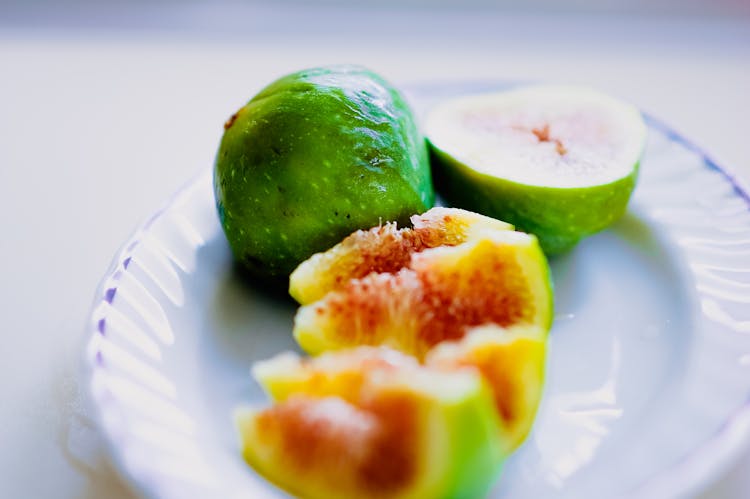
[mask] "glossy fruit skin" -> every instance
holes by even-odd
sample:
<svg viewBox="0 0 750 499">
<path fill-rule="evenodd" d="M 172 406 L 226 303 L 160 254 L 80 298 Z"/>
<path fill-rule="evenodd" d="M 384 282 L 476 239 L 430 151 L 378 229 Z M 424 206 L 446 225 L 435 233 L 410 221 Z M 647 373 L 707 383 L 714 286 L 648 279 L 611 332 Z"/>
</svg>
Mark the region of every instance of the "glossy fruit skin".
<svg viewBox="0 0 750 499">
<path fill-rule="evenodd" d="M 301 262 L 314 253 L 328 248 L 355 230 L 376 225 L 382 220 L 408 221 L 409 215 L 429 208 L 435 203 L 425 141 L 418 131 L 411 111 L 402 96 L 378 75 L 358 66 L 333 66 L 305 70 L 283 77 L 265 88 L 227 122 L 215 162 L 214 185 L 217 208 L 224 231 L 237 260 L 255 275 L 284 278 Z"/>
<path fill-rule="evenodd" d="M 575 188 L 560 188 L 526 185 L 479 172 L 460 162 L 430 143 L 430 155 L 436 187 L 442 196 L 454 206 L 473 211 L 509 222 L 519 230 L 537 235 L 544 253 L 550 256 L 566 252 L 575 246 L 581 239 L 604 229 L 623 215 L 637 180 L 639 164 L 635 165 L 631 174 L 608 184 Z"/>
</svg>

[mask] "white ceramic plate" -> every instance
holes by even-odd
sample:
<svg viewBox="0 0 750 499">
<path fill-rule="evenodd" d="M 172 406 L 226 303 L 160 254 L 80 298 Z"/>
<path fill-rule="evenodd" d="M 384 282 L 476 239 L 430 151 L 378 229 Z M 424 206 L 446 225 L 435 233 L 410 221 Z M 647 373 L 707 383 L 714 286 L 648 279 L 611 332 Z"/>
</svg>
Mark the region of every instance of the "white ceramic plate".
<svg viewBox="0 0 750 499">
<path fill-rule="evenodd" d="M 734 179 L 688 142 L 654 120 L 649 120 L 650 136 L 638 186 L 627 215 L 612 228 L 581 243 L 574 251 L 551 262 L 556 289 L 556 320 L 552 331 L 546 390 L 534 429 L 523 447 L 509 460 L 491 497 L 502 498 L 536 498 L 675 497 L 696 492 L 716 477 L 748 440 L 750 408 L 750 197 Z M 102 283 L 100 298 L 93 308 L 86 364 L 91 396 L 117 468 L 144 496 L 163 498 L 222 497 L 274 498 L 287 496 L 254 473 L 241 461 L 230 413 L 239 404 L 264 403 L 264 397 L 248 373 L 252 362 L 295 347 L 290 335 L 295 307 L 292 302 L 274 299 L 238 276 L 215 214 L 211 172 L 209 168 L 177 194 L 137 232 L 118 255 Z M 499 85 L 452 84 L 412 87 L 409 93 L 419 110 L 449 95 L 485 90 Z"/>
</svg>

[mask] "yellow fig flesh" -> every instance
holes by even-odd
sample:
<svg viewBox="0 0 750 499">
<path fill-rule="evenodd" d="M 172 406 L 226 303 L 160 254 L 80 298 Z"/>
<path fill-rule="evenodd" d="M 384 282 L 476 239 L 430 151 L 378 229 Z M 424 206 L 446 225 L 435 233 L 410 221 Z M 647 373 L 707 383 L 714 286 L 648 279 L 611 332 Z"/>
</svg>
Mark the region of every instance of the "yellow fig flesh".
<svg viewBox="0 0 750 499">
<path fill-rule="evenodd" d="M 365 231 L 361 230 L 355 232 L 326 252 L 316 254 L 298 266 L 290 277 L 290 294 L 302 305 L 311 303 L 323 297 L 329 292 L 342 288 L 352 279 L 364 277 L 373 272 L 393 273 L 408 265 L 412 255 L 426 249 L 441 246 L 454 246 L 476 237 L 485 230 L 513 230 L 511 225 L 501 221 L 461 209 L 437 207 L 422 214 L 411 216 L 412 228 L 398 228 L 396 223 L 387 223 Z"/>
</svg>

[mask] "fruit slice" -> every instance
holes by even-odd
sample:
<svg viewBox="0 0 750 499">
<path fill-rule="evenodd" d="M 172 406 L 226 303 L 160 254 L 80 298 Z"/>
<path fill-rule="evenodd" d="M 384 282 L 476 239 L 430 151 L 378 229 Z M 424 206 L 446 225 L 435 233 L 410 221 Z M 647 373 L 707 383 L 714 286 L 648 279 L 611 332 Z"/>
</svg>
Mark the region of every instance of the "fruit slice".
<svg viewBox="0 0 750 499">
<path fill-rule="evenodd" d="M 484 496 L 499 472 L 503 459 L 498 420 L 487 385 L 476 373 L 468 370 L 448 373 L 419 365 L 414 360 L 385 349 L 365 348 L 344 353 L 330 354 L 311 360 L 301 360 L 288 354 L 261 364 L 254 371 L 277 404 L 263 411 L 243 410 L 237 417 L 245 459 L 261 474 L 293 494 L 315 499 L 355 498 L 471 498 Z"/>
<path fill-rule="evenodd" d="M 462 338 L 468 327 L 490 324 L 505 326 L 517 324 L 536 325 L 547 331 L 552 319 L 552 297 L 547 262 L 534 236 L 514 231 L 486 231 L 481 237 L 459 245 L 433 248 L 412 254 L 409 266 L 395 273 L 372 273 L 361 279 L 350 280 L 341 290 L 329 292 L 322 300 L 300 308 L 295 318 L 294 336 L 302 348 L 312 354 L 359 345 L 385 345 L 421 358 L 437 343 Z"/>
<path fill-rule="evenodd" d="M 451 204 L 510 222 L 520 230 L 536 234 L 546 254 L 560 253 L 572 247 L 582 238 L 605 228 L 623 214 L 636 181 L 639 163 L 645 145 L 646 127 L 638 109 L 590 89 L 562 86 L 535 86 L 499 93 L 464 97 L 449 101 L 435 108 L 426 118 L 426 133 L 431 147 L 436 187 Z"/>
<path fill-rule="evenodd" d="M 541 398 L 543 388 L 546 347 L 546 336 L 543 329 L 535 326 L 515 326 L 505 329 L 492 325 L 471 329 L 463 339 L 457 342 L 443 342 L 428 353 L 425 364 L 445 370 L 465 368 L 476 369 L 484 378 L 493 391 L 496 408 L 503 423 L 503 441 L 507 443 L 506 453 L 515 450 L 523 441 L 530 430 Z"/>
<path fill-rule="evenodd" d="M 456 245 L 479 235 L 483 230 L 512 230 L 512 225 L 488 217 L 460 209 L 439 207 L 411 217 L 413 228 L 398 229 L 396 223 L 388 223 L 367 230 L 355 232 L 326 252 L 316 254 L 301 264 L 290 276 L 289 293 L 302 305 L 308 304 L 321 298 L 330 291 L 341 288 L 351 279 L 364 277 L 371 272 L 395 272 L 408 265 L 412 254 L 428 248 L 444 245 Z"/>
</svg>

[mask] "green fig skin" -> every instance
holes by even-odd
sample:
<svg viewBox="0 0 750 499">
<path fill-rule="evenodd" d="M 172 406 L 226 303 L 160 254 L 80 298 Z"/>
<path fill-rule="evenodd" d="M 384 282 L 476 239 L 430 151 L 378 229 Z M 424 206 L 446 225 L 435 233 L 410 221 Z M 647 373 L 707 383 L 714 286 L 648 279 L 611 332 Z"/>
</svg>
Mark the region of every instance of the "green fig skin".
<svg viewBox="0 0 750 499">
<path fill-rule="evenodd" d="M 430 155 L 436 187 L 441 196 L 453 206 L 477 212 L 512 224 L 519 230 L 536 235 L 545 254 L 549 257 L 569 251 L 583 238 L 605 229 L 623 215 L 637 180 L 639 164 L 634 165 L 633 173 L 608 184 L 578 188 L 560 188 L 524 185 L 505 179 L 481 173 L 457 161 L 430 143 Z"/>
<path fill-rule="evenodd" d="M 226 123 L 214 168 L 214 190 L 220 220 L 235 257 L 252 274 L 278 280 L 285 279 L 297 265 L 315 253 L 326 249 L 354 231 L 392 220 L 407 223 L 410 215 L 423 212 L 434 204 L 434 197 L 426 145 L 404 98 L 382 78 L 368 70 L 357 66 L 332 66 L 299 71 L 273 82 L 254 97 Z"/>
</svg>

